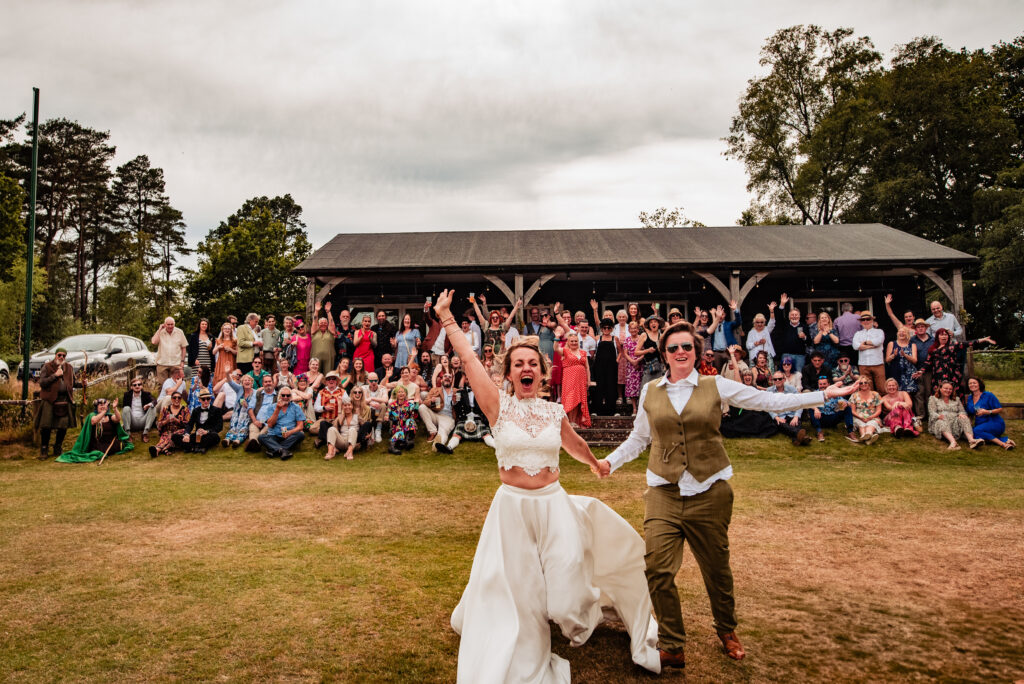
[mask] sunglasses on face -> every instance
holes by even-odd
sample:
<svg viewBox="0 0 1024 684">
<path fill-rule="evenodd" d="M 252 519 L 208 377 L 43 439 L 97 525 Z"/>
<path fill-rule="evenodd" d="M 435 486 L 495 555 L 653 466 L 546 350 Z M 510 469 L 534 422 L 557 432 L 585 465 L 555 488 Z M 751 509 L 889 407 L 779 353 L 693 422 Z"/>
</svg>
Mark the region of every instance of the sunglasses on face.
<svg viewBox="0 0 1024 684">
<path fill-rule="evenodd" d="M 784 381 L 786 379 L 783 377 L 772 377 L 773 381 L 780 382 Z"/>
<path fill-rule="evenodd" d="M 135 388 L 140 388 L 144 385 L 140 384 L 133 384 L 132 387 Z"/>
<path fill-rule="evenodd" d="M 676 352 L 677 350 L 681 349 L 688 352 L 694 350 L 694 344 L 691 342 L 684 342 L 682 343 L 672 344 L 667 346 L 666 349 L 667 353 L 671 354 Z"/>
<path fill-rule="evenodd" d="M 281 394 L 280 397 L 286 399 L 291 398 L 292 395 L 288 394 Z"/>
</svg>

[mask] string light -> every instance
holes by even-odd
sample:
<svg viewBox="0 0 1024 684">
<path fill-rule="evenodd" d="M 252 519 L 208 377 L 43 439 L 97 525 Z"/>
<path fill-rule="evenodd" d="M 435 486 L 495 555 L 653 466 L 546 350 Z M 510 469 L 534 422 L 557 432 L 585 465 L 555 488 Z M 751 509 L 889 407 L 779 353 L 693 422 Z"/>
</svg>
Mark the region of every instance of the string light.
<svg viewBox="0 0 1024 684">
<path fill-rule="evenodd" d="M 811 279 L 810 284 L 810 292 L 815 292 L 814 282 L 813 279 Z"/>
<path fill-rule="evenodd" d="M 649 281 L 648 280 L 647 287 L 647 292 L 648 294 L 652 294 L 652 291 L 651 286 Z"/>
</svg>

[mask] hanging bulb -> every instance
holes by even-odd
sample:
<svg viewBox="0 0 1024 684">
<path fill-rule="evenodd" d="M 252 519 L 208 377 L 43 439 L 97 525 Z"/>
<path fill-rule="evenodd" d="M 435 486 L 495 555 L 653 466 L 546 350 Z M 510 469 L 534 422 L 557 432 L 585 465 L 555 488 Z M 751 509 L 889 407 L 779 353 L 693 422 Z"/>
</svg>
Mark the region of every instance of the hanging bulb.
<svg viewBox="0 0 1024 684">
<path fill-rule="evenodd" d="M 647 288 L 647 292 L 648 294 L 652 294 L 650 283 L 648 281 Z"/>
<path fill-rule="evenodd" d="M 810 292 L 812 292 L 813 293 L 815 291 L 813 278 L 810 282 Z"/>
<path fill-rule="evenodd" d="M 596 283 L 592 281 L 592 295 L 596 295 Z"/>
</svg>

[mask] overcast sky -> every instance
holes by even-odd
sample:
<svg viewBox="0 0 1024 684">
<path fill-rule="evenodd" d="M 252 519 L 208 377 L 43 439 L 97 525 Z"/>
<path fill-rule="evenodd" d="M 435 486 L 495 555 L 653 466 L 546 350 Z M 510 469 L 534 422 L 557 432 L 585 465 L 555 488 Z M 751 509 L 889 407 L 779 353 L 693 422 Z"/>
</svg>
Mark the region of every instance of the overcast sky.
<svg viewBox="0 0 1024 684">
<path fill-rule="evenodd" d="M 0 34 L 0 119 L 31 111 L 31 87 L 41 87 L 41 119 L 66 117 L 111 133 L 119 165 L 141 153 L 165 171 L 170 201 L 183 212 L 194 242 L 251 196 L 291 193 L 300 205 L 316 248 L 339 232 L 637 226 L 638 211 L 683 205 L 687 215 L 710 225 L 732 225 L 749 202 L 743 165 L 722 156 L 727 129 L 747 80 L 760 74 L 759 49 L 774 30 L 800 23 L 851 27 L 888 56 L 895 46 L 922 35 L 937 35 L 950 47 L 982 48 L 1024 32 L 1024 2 L 952 2 L 813 2 L 559 1 L 471 2 L 155 1 L 38 0 L 6 3 Z"/>
</svg>

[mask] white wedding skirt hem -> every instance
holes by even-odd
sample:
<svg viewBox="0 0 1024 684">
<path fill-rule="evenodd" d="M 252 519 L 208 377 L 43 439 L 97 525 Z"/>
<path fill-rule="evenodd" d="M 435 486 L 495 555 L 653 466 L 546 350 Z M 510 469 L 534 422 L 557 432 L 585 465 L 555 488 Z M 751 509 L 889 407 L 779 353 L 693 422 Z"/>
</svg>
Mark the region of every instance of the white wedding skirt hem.
<svg viewBox="0 0 1024 684">
<path fill-rule="evenodd" d="M 591 497 L 569 495 L 556 483 L 531 491 L 503 484 L 495 494 L 478 542 L 469 581 L 451 619 L 452 628 L 461 635 L 457 679 L 468 684 L 511 682 L 570 682 L 569 662 L 551 652 L 550 620 L 555 622 L 573 646 L 583 645 L 603 618 L 602 607 L 611 607 L 618 613 L 630 636 L 632 661 L 655 673 L 661 672 L 657 645 L 657 624 L 653 617 L 645 576 L 645 544 L 637 532 L 608 506 Z"/>
</svg>

